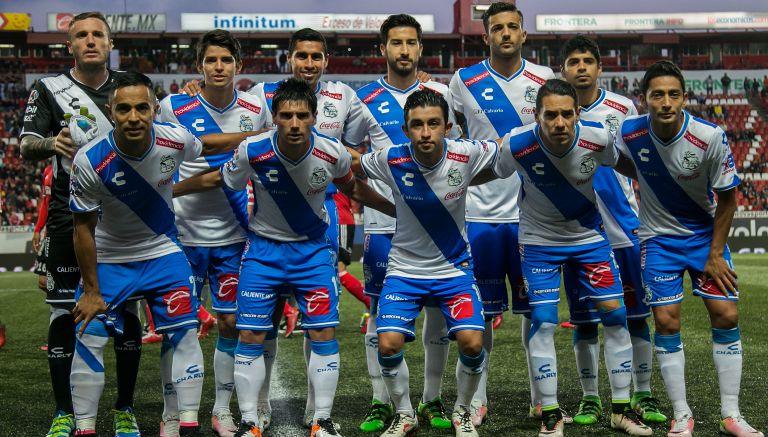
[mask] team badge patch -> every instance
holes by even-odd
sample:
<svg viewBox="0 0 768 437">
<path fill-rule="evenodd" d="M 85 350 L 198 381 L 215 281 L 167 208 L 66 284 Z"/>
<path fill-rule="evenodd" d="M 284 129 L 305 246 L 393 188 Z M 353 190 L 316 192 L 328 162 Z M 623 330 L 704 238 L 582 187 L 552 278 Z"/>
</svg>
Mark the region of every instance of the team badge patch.
<svg viewBox="0 0 768 437">
<path fill-rule="evenodd" d="M 325 102 L 323 106 L 323 112 L 324 116 L 330 118 L 334 118 L 338 116 L 338 110 L 335 105 L 331 102 Z"/>
<path fill-rule="evenodd" d="M 448 184 L 453 187 L 458 186 L 462 184 L 463 180 L 462 176 L 458 169 L 454 168 L 451 168 L 448 172 Z"/>
<path fill-rule="evenodd" d="M 317 167 L 313 169 L 312 174 L 310 180 L 310 185 L 317 187 L 323 185 L 328 178 L 328 175 L 325 169 L 321 167 Z"/>
<path fill-rule="evenodd" d="M 580 163 L 580 167 L 579 169 L 582 174 L 590 174 L 594 171 L 596 166 L 595 162 L 591 157 L 587 156 L 583 157 Z"/>
<path fill-rule="evenodd" d="M 536 103 L 536 99 L 538 91 L 537 89 L 532 86 L 527 86 L 526 89 L 524 96 L 525 101 L 529 103 Z"/>
<path fill-rule="evenodd" d="M 254 129 L 254 127 L 253 122 L 249 115 L 245 114 L 241 114 L 240 116 L 239 127 L 241 132 L 246 132 L 255 130 Z"/>
<path fill-rule="evenodd" d="M 619 121 L 617 117 L 612 114 L 610 114 L 606 117 L 605 121 L 611 133 L 615 135 L 618 130 L 619 125 Z"/>
<path fill-rule="evenodd" d="M 173 157 L 169 155 L 166 155 L 161 158 L 160 167 L 160 169 L 162 173 L 166 173 L 174 171 L 176 163 Z"/>
<path fill-rule="evenodd" d="M 684 169 L 693 171 L 697 169 L 700 165 L 698 157 L 692 152 L 686 151 L 681 161 L 681 165 Z"/>
</svg>

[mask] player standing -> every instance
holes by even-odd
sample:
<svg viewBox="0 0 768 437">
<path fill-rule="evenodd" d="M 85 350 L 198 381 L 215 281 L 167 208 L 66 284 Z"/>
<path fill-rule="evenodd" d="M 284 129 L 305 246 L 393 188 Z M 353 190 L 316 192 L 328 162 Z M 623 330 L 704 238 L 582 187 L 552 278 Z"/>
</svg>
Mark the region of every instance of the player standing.
<svg viewBox="0 0 768 437">
<path fill-rule="evenodd" d="M 637 203 L 630 179 L 606 167 L 599 167 L 593 181 L 599 210 L 618 265 L 624 292 L 624 302 L 627 309 L 627 321 L 633 348 L 633 373 L 634 391 L 631 401 L 632 406 L 646 422 L 663 423 L 667 419 L 659 410 L 659 401 L 651 396 L 652 352 L 649 329 L 646 320 L 650 315 L 650 309 L 644 298 L 640 268 L 640 246 L 637 234 L 639 226 Z M 621 122 L 627 117 L 638 115 L 632 100 L 598 87 L 598 78 L 602 72 L 599 48 L 594 41 L 584 36 L 579 35 L 567 41 L 562 48 L 562 77 L 576 89 L 580 107 L 580 120 L 602 122 L 615 135 Z M 572 322 L 576 327 L 573 337 L 573 344 L 583 395 L 574 421 L 579 424 L 592 424 L 598 421 L 602 413 L 602 404 L 598 391 L 598 372 L 600 347 L 597 324 L 600 320 L 596 310 L 590 302 L 577 300 L 579 282 L 566 267 L 564 275 Z"/>
<path fill-rule="evenodd" d="M 351 144 L 358 145 L 369 137 L 371 151 L 375 151 L 390 145 L 403 144 L 409 141 L 402 128 L 404 118 L 403 107 L 408 97 L 419 89 L 428 88 L 442 94 L 451 105 L 450 93 L 445 85 L 430 81 L 422 84 L 417 78 L 417 68 L 423 47 L 421 25 L 409 14 L 390 15 L 380 26 L 380 52 L 387 60 L 387 75 L 357 90 L 357 100 L 349 122 L 350 128 L 344 138 Z M 441 383 L 446 364 L 449 344 L 445 322 L 437 307 L 428 306 L 425 311 L 425 318 L 422 339 L 425 351 L 424 393 L 416 411 L 435 428 L 451 428 L 451 421 L 447 418 L 441 399 Z M 365 293 L 372 297 L 371 307 L 372 313 L 378 309 L 377 301 L 382 289 L 392 237 L 395 230 L 395 219 L 367 208 L 364 215 L 366 233 L 364 247 Z M 373 398 L 370 410 L 360 426 L 361 431 L 372 432 L 383 430 L 393 412 L 389 395 L 382 379 L 378 358 L 376 317 L 372 315 L 368 323 L 365 339 L 367 365 L 373 388 Z M 377 192 L 391 198 L 391 189 L 380 181 L 373 180 L 369 183 Z M 459 137 L 455 131 L 448 136 Z M 453 115 L 449 113 L 449 119 L 453 123 Z"/>
<path fill-rule="evenodd" d="M 513 3 L 495 2 L 483 13 L 484 41 L 490 48 L 490 58 L 472 66 L 458 70 L 449 84 L 454 100 L 454 108 L 470 139 L 501 138 L 513 128 L 533 122 L 537 90 L 549 79 L 554 78 L 554 74 L 550 68 L 537 65 L 524 60 L 521 53 L 527 34 L 523 29 L 523 16 Z M 507 279 L 512 287 L 512 311 L 522 315 L 522 341 L 528 357 L 528 338 L 530 330 L 530 312 L 522 284 L 518 246 L 519 209 L 518 205 L 519 179 L 515 177 L 505 181 L 493 181 L 483 185 L 470 187 L 467 203 L 467 233 L 473 250 L 475 275 L 483 300 L 485 317 L 484 348 L 489 362 L 493 345 L 492 319 L 508 309 Z M 478 427 L 485 419 L 488 411 L 487 386 L 489 366 L 486 366 L 478 391 L 473 398 L 472 407 L 473 423 Z M 535 408 L 540 401 L 531 379 L 531 411 L 536 412 Z M 529 363 L 529 380 L 532 375 Z"/>
<path fill-rule="evenodd" d="M 108 96 L 113 91 L 114 73 L 106 67 L 112 44 L 111 32 L 104 16 L 97 12 L 86 12 L 74 16 L 69 26 L 67 46 L 75 61 L 75 66 L 69 72 L 39 80 L 29 95 L 21 139 L 21 152 L 24 159 L 41 160 L 53 157 L 53 181 L 47 226 L 48 247 L 46 301 L 51 307 L 48 337 L 48 361 L 57 412 L 47 436 L 54 437 L 68 437 L 75 427 L 70 389 L 70 375 L 75 344 L 75 322 L 71 313 L 75 300 L 75 290 L 81 277 L 73 245 L 73 219 L 69 207 L 70 164 L 75 152 L 98 134 L 112 130 L 112 124 L 105 111 Z M 132 409 L 136 377 L 139 367 L 142 329 L 138 316 L 138 305 L 131 303 L 126 307 L 124 334 L 115 338 L 114 346 L 116 357 L 118 392 L 114 413 L 115 436 L 134 436 L 138 429 Z M 75 114 L 67 121 L 64 114 Z"/>
<path fill-rule="evenodd" d="M 240 260 L 245 246 L 248 218 L 246 190 L 235 191 L 222 189 L 177 198 L 173 200 L 179 237 L 195 278 L 195 289 L 200 293 L 207 277 L 210 285 L 213 309 L 217 315 L 219 331 L 213 361 L 216 394 L 212 417 L 212 428 L 218 436 L 231 437 L 237 428 L 229 408 L 234 382 L 234 353 L 237 342 L 237 331 L 235 327 L 236 293 L 239 278 Z M 184 126 L 197 136 L 216 134 L 220 142 L 235 145 L 265 126 L 267 110 L 256 96 L 234 90 L 235 77 L 242 67 L 240 42 L 227 31 L 215 30 L 205 34 L 197 45 L 196 56 L 198 71 L 203 74 L 205 85 L 200 94 L 193 97 L 186 94 L 170 95 L 161 101 L 158 121 L 178 123 Z M 165 406 L 161 434 L 166 437 L 176 437 L 179 421 L 175 395 L 170 378 L 172 345 L 164 344 L 162 357 L 163 381 Z M 181 164 L 178 178 L 182 180 L 204 171 L 220 167 L 234 155 L 230 152 L 203 157 Z"/>
<path fill-rule="evenodd" d="M 702 297 L 710 317 L 713 342 L 713 358 L 719 381 L 721 408 L 720 432 L 728 435 L 762 437 L 762 433 L 751 427 L 741 415 L 738 406 L 743 360 L 737 305 L 738 299 L 737 279 L 726 242 L 736 204 L 736 188 L 740 182 L 725 132 L 719 127 L 690 115 L 685 109 L 686 96 L 684 76 L 676 65 L 667 61 L 659 61 L 647 70 L 641 82 L 641 93 L 649 111 L 648 115 L 627 118 L 621 126 L 617 142 L 621 152 L 632 160 L 637 170 L 641 196 L 640 209 L 640 229 L 642 273 L 646 297 L 653 309 L 655 323 L 654 346 L 668 396 L 672 404 L 674 416 L 668 437 L 691 437 L 695 420 L 686 399 L 685 359 L 681 337 L 681 302 L 683 298 L 683 274 L 687 270 L 693 282 L 693 294 Z"/>
</svg>

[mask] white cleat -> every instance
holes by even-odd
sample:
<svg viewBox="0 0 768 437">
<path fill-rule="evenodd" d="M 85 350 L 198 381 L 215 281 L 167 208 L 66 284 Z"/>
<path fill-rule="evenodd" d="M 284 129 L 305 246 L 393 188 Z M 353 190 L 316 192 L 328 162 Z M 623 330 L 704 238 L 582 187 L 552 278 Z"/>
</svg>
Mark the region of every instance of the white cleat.
<svg viewBox="0 0 768 437">
<path fill-rule="evenodd" d="M 727 435 L 738 437 L 764 437 L 764 434 L 750 426 L 741 415 L 724 418 L 720 423 L 720 432 Z"/>
<path fill-rule="evenodd" d="M 335 423 L 329 418 L 324 419 L 319 419 L 312 427 L 310 437 L 341 437 L 340 430 L 340 426 L 336 423 Z"/>
<path fill-rule="evenodd" d="M 160 428 L 159 437 L 179 437 L 180 425 L 179 416 L 163 416 L 160 424 Z"/>
<path fill-rule="evenodd" d="M 628 407 L 624 414 L 612 413 L 611 418 L 611 428 L 623 431 L 632 436 L 649 436 L 653 435 L 653 430 L 642 422 L 635 412 Z"/>
<path fill-rule="evenodd" d="M 214 412 L 211 420 L 211 424 L 214 434 L 220 437 L 233 437 L 238 430 L 238 426 L 235 422 L 230 410 L 226 409 L 222 409 Z"/>
<path fill-rule="evenodd" d="M 685 414 L 680 417 L 673 418 L 670 429 L 667 435 L 669 437 L 693 437 L 694 422 L 694 418 L 687 414 Z"/>
<path fill-rule="evenodd" d="M 560 411 L 557 410 L 553 411 L 543 412 L 541 426 L 538 437 L 563 437 L 564 424 L 564 420 Z"/>
<path fill-rule="evenodd" d="M 393 417 L 391 424 L 380 437 L 406 437 L 415 436 L 418 429 L 418 419 L 414 416 L 407 415 L 402 413 L 396 413 Z"/>
<path fill-rule="evenodd" d="M 272 411 L 270 402 L 263 403 L 259 402 L 257 406 L 257 411 L 259 426 L 262 431 L 266 431 L 271 425 L 272 417 Z"/>
<path fill-rule="evenodd" d="M 456 437 L 479 437 L 472 420 L 472 415 L 469 409 L 460 405 L 452 412 L 452 423 Z"/>
<path fill-rule="evenodd" d="M 472 423 L 475 427 L 479 427 L 487 420 L 488 416 L 488 408 L 481 401 L 477 399 L 473 399 L 471 403 L 470 408 Z"/>
</svg>

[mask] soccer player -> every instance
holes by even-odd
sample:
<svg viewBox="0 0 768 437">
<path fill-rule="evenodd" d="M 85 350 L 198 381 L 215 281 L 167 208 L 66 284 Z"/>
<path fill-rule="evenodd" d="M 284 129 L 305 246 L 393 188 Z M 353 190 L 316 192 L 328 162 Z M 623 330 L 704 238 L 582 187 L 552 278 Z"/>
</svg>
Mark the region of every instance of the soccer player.
<svg viewBox="0 0 768 437">
<path fill-rule="evenodd" d="M 38 203 L 38 215 L 35 226 L 32 241 L 33 250 L 37 253 L 37 256 L 33 271 L 38 277 L 38 287 L 45 292 L 47 288 L 47 271 L 46 271 L 48 244 L 49 238 L 41 236 L 46 226 L 50 201 L 53 176 L 52 165 L 48 164 L 43 171 L 42 189 Z"/>
<path fill-rule="evenodd" d="M 409 372 L 402 350 L 404 343 L 415 339 L 414 321 L 426 302 L 430 301 L 440 309 L 447 323 L 449 338 L 456 340 L 459 346 L 459 366 L 457 370 L 457 398 L 452 415 L 452 423 L 457 437 L 469 437 L 478 435 L 472 423 L 469 406 L 483 370 L 485 357 L 482 345 L 482 332 L 484 328 L 482 305 L 472 270 L 472 262 L 464 224 L 466 191 L 471 180 L 483 170 L 492 167 L 499 149 L 496 143 L 444 139 L 452 126 L 448 119 L 449 107 L 442 95 L 429 89 L 413 92 L 407 99 L 403 109 L 405 124 L 403 130 L 411 142 L 387 147 L 361 157 L 361 166 L 367 177 L 386 183 L 393 192 L 397 213 L 397 229 L 392 239 L 387 270 L 380 298 L 377 318 L 378 356 L 382 376 L 396 409 L 396 415 L 382 436 L 406 436 L 415 433 L 419 425 L 409 398 Z"/>
<path fill-rule="evenodd" d="M 741 415 L 738 406 L 743 358 L 737 310 L 738 286 L 726 240 L 736 206 L 736 188 L 740 182 L 725 132 L 719 127 L 692 116 L 685 109 L 686 95 L 683 75 L 677 66 L 667 61 L 659 61 L 647 70 L 641 82 L 641 92 L 649 115 L 628 117 L 621 126 L 616 142 L 623 154 L 630 158 L 636 167 L 640 189 L 640 230 L 642 271 L 645 294 L 653 310 L 655 323 L 654 347 L 669 398 L 672 403 L 674 416 L 668 437 L 688 437 L 693 434 L 694 418 L 686 399 L 685 360 L 681 335 L 681 302 L 683 298 L 683 274 L 687 270 L 693 282 L 693 294 L 701 297 L 710 316 L 713 342 L 713 358 L 719 381 L 721 405 L 720 431 L 726 435 L 762 437 Z"/>
<path fill-rule="evenodd" d="M 401 128 L 404 118 L 403 107 L 409 95 L 426 87 L 442 94 L 451 105 L 450 93 L 445 85 L 432 81 L 421 83 L 417 76 L 417 67 L 423 47 L 421 41 L 422 33 L 420 24 L 409 14 L 390 15 L 380 26 L 380 51 L 387 61 L 387 72 L 386 76 L 359 89 L 345 138 L 350 144 L 359 145 L 368 137 L 373 152 L 390 145 L 408 143 L 408 138 Z M 451 421 L 446 417 L 441 398 L 441 383 L 446 364 L 449 345 L 445 322 L 436 306 L 428 306 L 426 310 L 422 339 L 425 351 L 424 391 L 417 412 L 435 428 L 451 428 Z M 395 231 L 395 220 L 372 210 L 366 209 L 364 216 L 365 235 L 364 252 L 365 292 L 372 297 L 371 310 L 375 313 L 386 269 L 392 236 Z M 389 395 L 383 382 L 378 361 L 376 318 L 370 317 L 365 337 L 367 366 L 373 387 L 373 398 L 370 410 L 360 426 L 361 431 L 372 432 L 383 430 L 393 412 Z M 391 199 L 391 189 L 381 181 L 373 180 L 369 184 L 378 192 Z M 454 130 L 449 136 L 456 138 L 460 135 Z M 453 115 L 449 113 L 449 120 L 453 122 Z"/>
<path fill-rule="evenodd" d="M 308 373 L 315 395 L 315 407 L 311 435 L 315 437 L 340 435 L 330 417 L 339 374 L 339 352 L 334 330 L 338 322 L 338 284 L 335 261 L 326 232 L 328 225 L 323 201 L 328 184 L 335 183 L 341 191 L 366 204 L 394 214 L 394 206 L 364 184 L 356 184 L 350 169 L 351 156 L 337 140 L 315 133 L 312 128 L 316 121 L 317 101 L 312 89 L 305 81 L 293 78 L 285 81 L 276 90 L 272 103 L 272 117 L 278 128 L 243 141 L 234 156 L 219 172 L 211 172 L 179 183 L 176 188 L 180 194 L 224 185 L 235 190 L 244 189 L 248 179 L 253 180 L 256 209 L 249 222 L 249 238 L 243 258 L 237 294 L 237 324 L 239 339 L 235 353 L 235 380 L 242 421 L 236 436 L 260 436 L 262 431 L 257 408 L 259 391 L 265 382 L 264 343 L 267 333 L 273 330 L 272 316 L 281 291 L 288 289 L 295 295 L 304 318 L 304 328 L 309 331 L 311 346 Z"/>
<path fill-rule="evenodd" d="M 74 68 L 65 73 L 39 80 L 29 95 L 21 139 L 21 152 L 24 159 L 41 160 L 53 158 L 53 181 L 47 226 L 48 247 L 46 301 L 51 307 L 48 338 L 48 360 L 56 408 L 56 413 L 48 437 L 68 437 L 75 428 L 70 383 L 70 375 L 75 344 L 75 322 L 71 313 L 75 299 L 75 290 L 81 277 L 73 245 L 73 220 L 69 207 L 69 185 L 71 160 L 78 148 L 100 133 L 105 133 L 113 128 L 105 107 L 114 84 L 114 72 L 106 67 L 112 44 L 111 32 L 104 16 L 97 12 L 86 12 L 74 16 L 69 26 L 67 46 L 75 61 Z M 114 413 L 115 436 L 134 436 L 138 429 L 132 409 L 136 377 L 139 367 L 142 329 L 138 316 L 138 305 L 131 303 L 126 306 L 124 334 L 115 338 L 114 346 L 116 357 L 118 392 Z M 91 114 L 95 121 L 82 114 Z M 68 117 L 68 123 L 64 114 L 76 114 Z"/>
<path fill-rule="evenodd" d="M 542 423 L 539 436 L 562 436 L 563 420 L 557 401 L 557 363 L 553 335 L 557 325 L 561 267 L 567 264 L 573 271 L 580 283 L 578 300 L 592 300 L 604 325 L 605 345 L 605 360 L 612 392 L 611 428 L 624 430 L 631 435 L 652 435 L 652 430 L 643 424 L 630 407 L 630 394 L 632 351 L 618 269 L 598 211 L 592 181 L 599 165 L 632 168 L 626 157 L 620 160 L 610 131 L 600 123 L 580 120 L 576 91 L 569 83 L 552 78 L 540 88 L 536 100 L 536 123 L 514 129 L 504 137 L 495 171 L 502 178 L 517 172 L 526 196 L 521 198 L 520 243 L 521 263 L 531 310 L 530 357 L 537 394 L 542 398 Z"/>
<path fill-rule="evenodd" d="M 490 49 L 490 58 L 454 73 L 450 86 L 457 117 L 464 126 L 468 139 L 501 138 L 513 128 L 534 122 L 535 94 L 545 81 L 555 77 L 551 69 L 528 62 L 522 58 L 521 51 L 527 35 L 523 28 L 523 16 L 513 3 L 495 2 L 485 11 L 482 18 L 485 30 L 483 38 Z M 490 361 L 493 344 L 492 319 L 508 309 L 507 279 L 512 287 L 512 313 L 522 314 L 522 342 L 528 355 L 528 335 L 530 331 L 530 312 L 522 284 L 518 246 L 519 209 L 518 205 L 519 179 L 515 177 L 506 181 L 493 181 L 483 185 L 470 187 L 467 203 L 467 231 L 474 258 L 475 275 L 483 300 L 486 328 L 483 335 L 485 352 Z M 486 366 L 478 391 L 473 397 L 472 408 L 473 423 L 478 426 L 484 421 L 488 412 L 487 385 L 489 366 Z M 531 380 L 531 411 L 535 412 L 539 400 Z"/>
<path fill-rule="evenodd" d="M 593 181 L 599 211 L 620 272 L 627 312 L 627 319 L 633 350 L 633 374 L 634 392 L 630 404 L 646 422 L 664 423 L 667 419 L 659 410 L 659 401 L 651 396 L 652 352 L 649 329 L 646 320 L 650 315 L 650 309 L 643 297 L 640 267 L 640 247 L 637 234 L 639 226 L 637 203 L 630 179 L 606 167 L 599 167 Z M 562 75 L 576 90 L 580 107 L 579 118 L 583 120 L 603 123 L 615 135 L 621 122 L 627 117 L 638 115 L 632 100 L 598 87 L 598 78 L 602 72 L 599 48 L 596 42 L 584 36 L 579 35 L 567 41 L 562 48 Z M 583 425 L 597 423 L 602 413 L 602 404 L 598 391 L 598 372 L 600 347 L 597 323 L 601 320 L 592 302 L 577 300 L 579 283 L 570 268 L 565 268 L 564 273 L 567 294 L 569 298 L 570 320 L 576 327 L 573 337 L 573 344 L 583 396 L 573 422 Z"/>
<path fill-rule="evenodd" d="M 177 395 L 181 436 L 201 435 L 197 417 L 204 376 L 203 357 L 197 338 L 197 303 L 193 274 L 178 241 L 172 199 L 173 178 L 181 162 L 195 159 L 202 153 L 207 155 L 226 152 L 227 148 L 205 146 L 184 127 L 169 123 L 153 122 L 158 106 L 150 79 L 138 72 L 117 74 L 109 103 L 109 113 L 116 125 L 115 129 L 99 137 L 77 152 L 72 169 L 70 207 L 74 214 L 76 255 L 83 277 L 74 311 L 75 321 L 79 326 L 71 377 L 72 391 L 78 435 L 94 435 L 98 403 L 104 384 L 103 351 L 110 335 L 121 331 L 123 323 L 121 308 L 128 299 L 145 298 L 149 303 L 157 331 L 169 337 L 173 346 L 172 383 Z"/>
</svg>

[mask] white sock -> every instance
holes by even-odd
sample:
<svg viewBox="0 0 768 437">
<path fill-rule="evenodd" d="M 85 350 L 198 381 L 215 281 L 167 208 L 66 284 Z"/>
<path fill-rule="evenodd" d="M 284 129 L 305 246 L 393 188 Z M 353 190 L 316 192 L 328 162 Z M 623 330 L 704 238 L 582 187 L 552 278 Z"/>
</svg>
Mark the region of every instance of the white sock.
<svg viewBox="0 0 768 437">
<path fill-rule="evenodd" d="M 381 369 L 382 378 L 386 386 L 391 399 L 395 406 L 396 412 L 408 415 L 413 417 L 413 409 L 410 398 L 409 383 L 409 370 L 402 351 L 397 354 L 389 357 L 384 357 L 379 354 L 378 358 Z"/>
<path fill-rule="evenodd" d="M 488 405 L 487 390 L 487 384 L 489 373 L 490 358 L 493 347 L 493 320 L 485 321 L 485 330 L 483 333 L 483 347 L 485 358 L 485 362 L 477 389 L 472 398 L 474 400 L 479 400 L 484 405 Z M 457 372 L 459 372 L 459 368 L 461 365 L 461 360 L 457 359 Z"/>
<path fill-rule="evenodd" d="M 239 408 L 242 416 L 242 421 L 249 422 L 258 423 L 257 407 L 258 397 L 261 387 L 265 382 L 265 376 L 266 372 L 263 354 L 264 349 L 262 344 L 253 344 L 238 342 L 235 352 L 234 367 L 234 378 Z"/>
<path fill-rule="evenodd" d="M 534 379 L 529 346 L 531 325 L 531 320 L 529 317 L 523 316 L 521 322 L 521 337 L 522 343 L 526 356 L 526 361 L 528 369 L 528 376 L 531 400 L 531 406 L 534 406 L 540 402 L 540 397 L 537 392 L 537 388 L 534 383 Z"/>
<path fill-rule="evenodd" d="M 337 339 L 327 341 L 311 341 L 312 352 L 310 357 L 308 369 L 309 379 L 314 390 L 315 404 L 314 421 L 330 418 L 339 378 L 340 360 L 338 344 Z"/>
<path fill-rule="evenodd" d="M 692 415 L 691 410 L 687 403 L 686 396 L 685 371 L 685 358 L 680 333 L 669 335 L 662 335 L 658 333 L 654 335 L 655 353 L 657 358 L 668 396 L 672 405 L 675 419 L 685 414 Z"/>
<path fill-rule="evenodd" d="M 229 407 L 234 386 L 234 354 L 237 343 L 237 339 L 223 337 L 219 334 L 213 359 L 215 386 L 216 391 L 215 402 L 213 408 L 214 413 L 221 410 L 229 411 Z"/>
<path fill-rule="evenodd" d="M 309 337 L 308 331 L 304 331 L 303 342 L 303 353 L 307 370 L 307 397 L 305 405 L 305 412 L 312 412 L 314 417 L 315 401 L 314 389 L 313 387 L 311 377 L 311 372 L 309 372 L 309 365 L 311 357 L 312 348 L 311 347 L 311 340 Z"/>
<path fill-rule="evenodd" d="M 471 403 L 473 395 L 477 390 L 480 381 L 484 372 L 486 357 L 484 350 L 482 348 L 479 355 L 472 357 L 466 356 L 460 352 L 456 370 L 457 398 L 454 407 L 454 411 L 459 407 L 469 407 Z"/>
<path fill-rule="evenodd" d="M 373 390 L 373 399 L 386 404 L 390 402 L 390 398 L 385 384 L 382 378 L 380 365 L 378 359 L 378 336 L 376 332 L 377 327 L 375 314 L 371 314 L 369 318 L 368 324 L 365 336 L 365 347 L 367 367 Z M 372 301 L 372 308 L 375 306 Z"/>
<path fill-rule="evenodd" d="M 172 371 L 172 375 L 177 397 L 181 426 L 197 425 L 197 415 L 202 393 L 204 374 L 204 360 L 197 336 L 197 330 L 193 328 L 186 329 L 169 332 L 168 335 L 174 345 Z"/>
<path fill-rule="evenodd" d="M 557 406 L 557 362 L 554 341 L 554 332 L 557 325 L 557 306 L 547 306 L 532 307 L 532 322 L 531 333 L 529 342 L 530 360 L 536 392 L 540 399 L 543 410 L 549 407 Z"/>
<path fill-rule="evenodd" d="M 580 382 L 584 396 L 599 396 L 598 383 L 600 344 L 596 325 L 591 325 L 594 326 L 594 331 L 584 329 L 580 326 L 573 330 L 573 348 Z"/>
<path fill-rule="evenodd" d="M 103 391 L 105 379 L 103 353 L 109 338 L 103 323 L 98 320 L 92 320 L 83 336 L 77 336 L 70 377 L 70 383 L 72 390 L 72 398 L 75 420 L 78 421 L 78 425 L 82 424 L 84 419 L 96 419 L 99 401 Z"/>
<path fill-rule="evenodd" d="M 441 396 L 441 390 L 442 378 L 446 368 L 450 342 L 448 338 L 446 323 L 441 311 L 439 307 L 425 307 L 424 310 L 425 315 L 422 334 L 422 338 L 424 349 L 425 362 L 424 375 L 424 386 L 422 400 L 424 402 L 430 401 Z"/>
<path fill-rule="evenodd" d="M 277 330 L 273 330 L 268 333 L 263 343 L 263 356 L 265 371 L 265 379 L 258 394 L 258 402 L 263 405 L 269 403 L 270 395 L 270 388 L 272 368 L 275 362 L 278 352 Z"/>
<path fill-rule="evenodd" d="M 604 328 L 605 345 L 604 353 L 605 362 L 611 388 L 612 402 L 628 402 L 630 398 L 630 390 L 632 379 L 632 347 L 629 333 L 626 323 L 626 308 L 622 306 L 610 311 L 600 311 L 600 315 Z"/>
<path fill-rule="evenodd" d="M 161 380 L 163 391 L 163 399 L 164 407 L 162 417 L 167 418 L 178 417 L 179 413 L 178 408 L 178 402 L 176 390 L 173 381 L 173 345 L 167 333 L 162 335 L 162 339 L 160 360 Z"/>
<path fill-rule="evenodd" d="M 739 415 L 739 399 L 741 378 L 742 374 L 743 354 L 739 326 L 732 329 L 724 329 L 712 328 L 713 344 L 713 358 L 718 374 L 721 402 L 721 414 L 723 418 L 730 417 L 735 417 Z"/>
<path fill-rule="evenodd" d="M 630 328 L 630 333 L 633 351 L 633 379 L 635 392 L 651 392 L 651 386 L 653 350 L 650 338 L 649 326 L 645 323 L 641 329 L 636 329 Z"/>
</svg>

